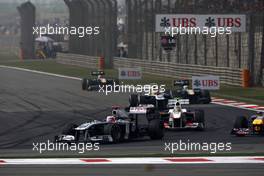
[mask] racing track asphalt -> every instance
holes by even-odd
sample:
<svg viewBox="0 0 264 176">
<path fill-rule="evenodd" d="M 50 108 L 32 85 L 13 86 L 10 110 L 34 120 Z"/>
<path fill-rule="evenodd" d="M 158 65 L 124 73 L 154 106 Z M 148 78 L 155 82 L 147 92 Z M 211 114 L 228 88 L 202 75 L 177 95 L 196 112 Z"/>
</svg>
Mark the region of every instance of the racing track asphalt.
<svg viewBox="0 0 264 176">
<path fill-rule="evenodd" d="M 250 176 L 248 175 L 257 176 L 263 176 L 264 166 L 263 164 L 213 164 L 211 165 L 94 165 L 85 166 L 75 165 L 55 165 L 50 166 L 36 165 L 28 165 L 18 166 L 14 165 L 4 166 L 0 166 L 0 175 L 9 176 L 25 176 L 36 175 L 40 176 L 44 175 L 55 176 L 119 176 L 132 176 L 136 175 L 141 176 L 149 176 L 147 175 L 156 176 L 195 176 Z"/>
<path fill-rule="evenodd" d="M 111 105 L 127 105 L 128 101 L 128 94 L 113 94 L 106 96 L 101 93 L 82 91 L 80 81 L 65 78 L 61 78 L 22 71 L 5 68 L 0 68 L 0 157 L 17 156 L 30 156 L 32 155 L 43 156 L 32 150 L 32 142 L 44 142 L 48 140 L 53 140 L 54 136 L 60 133 L 66 124 L 74 122 L 80 123 L 92 119 L 104 119 L 107 114 L 111 113 Z M 191 108 L 201 108 L 205 110 L 205 114 L 207 130 L 203 132 L 189 131 L 177 131 L 167 132 L 163 141 L 152 141 L 145 138 L 135 141 L 118 144 L 101 145 L 100 152 L 86 152 L 85 155 L 91 155 L 104 156 L 107 154 L 135 154 L 139 155 L 144 154 L 169 154 L 168 151 L 164 151 L 164 142 L 171 142 L 186 141 L 195 142 L 232 142 L 232 152 L 264 152 L 263 144 L 264 144 L 263 138 L 255 136 L 240 138 L 229 135 L 235 117 L 242 114 L 247 115 L 254 113 L 246 110 L 212 104 L 208 105 L 192 105 Z M 62 154 L 62 156 L 75 154 L 77 153 L 56 152 L 44 153 L 47 155 Z"/>
</svg>

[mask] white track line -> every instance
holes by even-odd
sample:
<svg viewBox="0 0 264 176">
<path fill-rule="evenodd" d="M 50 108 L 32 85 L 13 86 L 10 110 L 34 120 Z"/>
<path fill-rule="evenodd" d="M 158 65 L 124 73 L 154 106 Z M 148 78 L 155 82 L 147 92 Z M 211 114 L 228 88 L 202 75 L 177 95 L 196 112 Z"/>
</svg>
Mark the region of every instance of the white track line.
<svg viewBox="0 0 264 176">
<path fill-rule="evenodd" d="M 86 165 L 113 164 L 223 164 L 230 163 L 228 164 L 237 163 L 245 163 L 264 164 L 264 157 L 254 157 L 173 157 L 163 158 L 159 157 L 147 158 L 85 158 L 65 158 L 43 159 L 0 159 L 0 165 L 46 165 L 50 164 L 55 165 L 70 165 L 74 164 L 79 165 Z"/>
<path fill-rule="evenodd" d="M 41 74 L 45 75 L 58 77 L 63 78 L 71 79 L 76 80 L 82 80 L 81 78 L 68 76 L 57 74 L 56 74 L 45 72 L 34 70 L 22 68 L 14 67 L 10 66 L 0 65 L 0 68 L 7 68 L 16 70 L 29 72 L 34 73 Z"/>
<path fill-rule="evenodd" d="M 246 103 L 242 102 L 240 104 L 240 102 L 236 103 L 231 103 L 229 104 L 235 106 L 246 105 Z"/>
</svg>

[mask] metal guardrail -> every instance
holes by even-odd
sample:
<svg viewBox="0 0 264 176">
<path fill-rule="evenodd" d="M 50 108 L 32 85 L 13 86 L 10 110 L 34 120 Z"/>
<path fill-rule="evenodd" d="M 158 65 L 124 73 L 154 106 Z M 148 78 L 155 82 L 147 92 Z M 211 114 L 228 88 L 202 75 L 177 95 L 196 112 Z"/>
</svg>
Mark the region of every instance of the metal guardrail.
<svg viewBox="0 0 264 176">
<path fill-rule="evenodd" d="M 124 67 L 141 67 L 144 73 L 148 73 L 156 75 L 169 77 L 176 78 L 182 78 L 191 79 L 191 76 L 212 75 L 220 76 L 220 80 L 222 84 L 241 86 L 242 82 L 242 69 L 231 68 L 223 67 L 217 67 L 207 66 L 197 65 L 181 64 L 168 62 L 150 61 L 126 58 L 115 58 L 114 61 L 114 66 L 115 68 Z"/>
<path fill-rule="evenodd" d="M 217 67 L 197 65 L 181 64 L 168 62 L 150 61 L 136 59 L 130 58 L 120 58 L 116 57 L 114 60 L 114 68 L 127 67 L 129 68 L 134 67 L 141 67 L 143 72 L 146 73 L 160 76 L 164 76 L 174 78 L 180 78 L 191 79 L 192 76 L 213 75 L 220 76 L 221 83 L 229 85 L 242 86 L 242 69 L 235 68 L 221 67 Z M 59 53 L 57 57 L 57 62 L 59 63 L 78 66 L 83 67 L 94 69 L 98 69 L 98 63 L 99 57 L 82 55 L 74 54 L 69 54 Z"/>
</svg>

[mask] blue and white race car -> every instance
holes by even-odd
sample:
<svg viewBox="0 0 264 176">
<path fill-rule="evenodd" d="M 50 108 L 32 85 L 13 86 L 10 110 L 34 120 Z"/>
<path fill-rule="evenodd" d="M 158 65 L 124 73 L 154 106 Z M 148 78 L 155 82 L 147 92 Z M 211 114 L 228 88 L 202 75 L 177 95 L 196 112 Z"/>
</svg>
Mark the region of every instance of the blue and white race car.
<svg viewBox="0 0 264 176">
<path fill-rule="evenodd" d="M 117 143 L 123 141 L 141 137 L 148 136 L 153 140 L 162 139 L 164 135 L 164 128 L 160 116 L 153 111 L 153 106 L 140 106 L 136 107 L 129 107 L 124 110 L 117 107 L 114 107 L 112 111 L 112 115 L 106 117 L 106 120 L 102 121 L 95 120 L 90 122 L 86 122 L 80 125 L 72 124 L 68 125 L 63 131 L 61 135 L 55 137 L 56 142 L 70 143 L 81 142 L 108 142 Z"/>
</svg>

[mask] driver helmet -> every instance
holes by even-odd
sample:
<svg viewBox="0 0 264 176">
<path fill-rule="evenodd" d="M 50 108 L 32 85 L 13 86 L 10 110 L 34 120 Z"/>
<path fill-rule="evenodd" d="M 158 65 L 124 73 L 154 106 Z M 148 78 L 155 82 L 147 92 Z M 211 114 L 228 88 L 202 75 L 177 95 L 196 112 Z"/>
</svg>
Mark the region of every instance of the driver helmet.
<svg viewBox="0 0 264 176">
<path fill-rule="evenodd" d="M 107 116 L 106 121 L 109 123 L 115 123 L 116 121 L 116 117 L 114 116 Z"/>
<path fill-rule="evenodd" d="M 113 109 L 112 111 L 112 115 L 116 117 L 117 117 L 118 113 L 117 109 Z"/>
<path fill-rule="evenodd" d="M 181 107 L 179 102 L 177 102 L 175 106 L 175 110 L 176 112 L 180 112 L 181 111 Z"/>
</svg>

